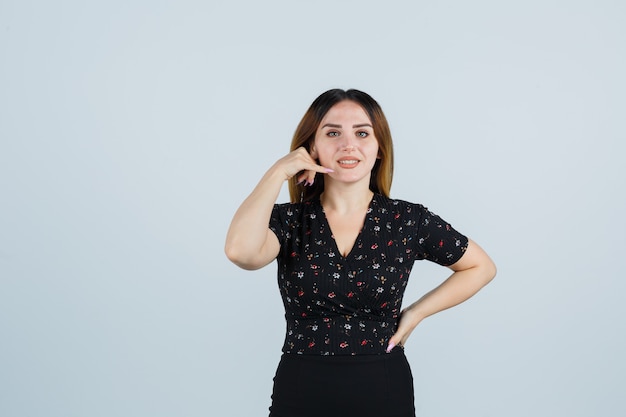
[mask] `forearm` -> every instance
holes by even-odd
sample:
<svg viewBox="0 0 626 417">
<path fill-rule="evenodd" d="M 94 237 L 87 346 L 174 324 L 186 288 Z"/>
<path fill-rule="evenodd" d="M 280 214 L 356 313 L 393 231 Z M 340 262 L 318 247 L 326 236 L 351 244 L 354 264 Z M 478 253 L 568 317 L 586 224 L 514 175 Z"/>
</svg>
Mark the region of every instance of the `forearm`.
<svg viewBox="0 0 626 417">
<path fill-rule="evenodd" d="M 495 275 L 495 269 L 492 265 L 481 266 L 455 272 L 439 286 L 429 292 L 405 309 L 403 314 L 411 317 L 411 322 L 415 326 L 423 319 L 439 312 L 457 305 L 465 301 L 474 295 L 492 279 Z"/>
<path fill-rule="evenodd" d="M 474 242 L 470 240 L 466 251 L 462 258 L 449 267 L 454 271 L 452 275 L 440 285 L 403 310 L 396 333 L 389 341 L 388 352 L 397 344 L 405 344 L 408 338 L 417 325 L 425 318 L 463 302 L 471 297 L 494 278 L 496 271 L 495 265 L 486 253 Z"/>
<path fill-rule="evenodd" d="M 226 238 L 225 251 L 228 258 L 236 264 L 247 269 L 255 269 L 268 262 L 264 246 L 267 242 L 268 226 L 273 206 L 277 199 L 282 185 L 285 180 L 285 175 L 273 166 L 265 174 L 249 196 L 245 199 L 236 212 L 231 222 Z"/>
<path fill-rule="evenodd" d="M 241 205 L 235 214 L 228 232 L 226 240 L 225 251 L 230 260 L 244 269 L 259 269 L 273 260 L 278 254 L 280 247 L 277 237 L 269 230 L 269 222 L 272 210 L 284 181 L 298 175 L 297 180 L 312 184 L 317 173 L 325 174 L 333 171 L 322 166 L 318 165 L 305 148 L 300 147 L 279 160 L 269 169 L 250 195 Z"/>
</svg>

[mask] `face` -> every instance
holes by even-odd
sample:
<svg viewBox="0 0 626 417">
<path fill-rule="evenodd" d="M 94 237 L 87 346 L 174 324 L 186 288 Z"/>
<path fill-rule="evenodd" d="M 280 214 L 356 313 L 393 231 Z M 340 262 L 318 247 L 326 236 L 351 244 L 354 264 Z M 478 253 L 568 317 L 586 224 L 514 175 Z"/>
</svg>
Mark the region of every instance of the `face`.
<svg viewBox="0 0 626 417">
<path fill-rule="evenodd" d="M 334 169 L 333 173 L 327 174 L 327 180 L 344 182 L 348 183 L 365 182 L 369 185 L 370 175 L 378 156 L 378 142 L 374 134 L 372 123 L 365 111 L 360 105 L 352 101 L 343 101 L 334 105 L 323 118 L 317 130 L 311 152 L 314 159 L 318 159 L 322 166 Z"/>
</svg>

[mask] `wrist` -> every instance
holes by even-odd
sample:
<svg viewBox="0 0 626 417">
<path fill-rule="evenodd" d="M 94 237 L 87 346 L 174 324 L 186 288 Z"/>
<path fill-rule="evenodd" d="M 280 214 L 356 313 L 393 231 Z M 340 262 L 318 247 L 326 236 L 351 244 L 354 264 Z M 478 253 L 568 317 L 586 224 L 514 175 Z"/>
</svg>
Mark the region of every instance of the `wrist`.
<svg viewBox="0 0 626 417">
<path fill-rule="evenodd" d="M 409 322 L 412 327 L 416 327 L 423 319 L 427 317 L 419 308 L 418 306 L 413 305 L 406 308 L 402 313 L 403 318 Z"/>
</svg>

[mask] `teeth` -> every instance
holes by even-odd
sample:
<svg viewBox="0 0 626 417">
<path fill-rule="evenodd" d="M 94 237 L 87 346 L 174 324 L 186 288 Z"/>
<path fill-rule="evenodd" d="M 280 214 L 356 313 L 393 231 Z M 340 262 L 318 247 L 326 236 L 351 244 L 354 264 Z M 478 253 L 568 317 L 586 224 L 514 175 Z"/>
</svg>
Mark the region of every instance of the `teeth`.
<svg viewBox="0 0 626 417">
<path fill-rule="evenodd" d="M 358 160 L 342 160 L 338 162 L 341 164 L 354 164 L 358 162 Z"/>
</svg>

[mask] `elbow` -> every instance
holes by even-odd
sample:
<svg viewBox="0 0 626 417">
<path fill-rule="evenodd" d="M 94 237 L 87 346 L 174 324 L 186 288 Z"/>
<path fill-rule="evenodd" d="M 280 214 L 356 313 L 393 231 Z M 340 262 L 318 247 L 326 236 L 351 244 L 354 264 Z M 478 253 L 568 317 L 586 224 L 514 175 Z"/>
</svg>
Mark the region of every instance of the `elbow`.
<svg viewBox="0 0 626 417">
<path fill-rule="evenodd" d="M 227 243 L 224 249 L 224 252 L 229 261 L 243 269 L 251 269 L 246 267 L 247 265 L 246 259 L 244 257 L 241 252 L 236 245 L 230 245 Z"/>
<path fill-rule="evenodd" d="M 229 260 L 234 263 L 237 256 L 236 249 L 235 245 L 232 244 L 229 239 L 227 239 L 224 248 L 224 253 Z"/>
<path fill-rule="evenodd" d="M 475 272 L 474 271 L 474 275 L 479 283 L 480 287 L 483 287 L 491 282 L 495 277 L 497 273 L 497 268 L 495 264 L 489 256 L 485 256 L 485 257 L 475 264 L 473 268 Z"/>
<path fill-rule="evenodd" d="M 488 283 L 494 279 L 497 273 L 497 268 L 494 262 L 490 259 L 489 259 L 487 263 L 484 267 L 484 273 L 486 281 L 486 283 Z"/>
<path fill-rule="evenodd" d="M 259 269 L 264 266 L 257 261 L 251 256 L 247 256 L 239 249 L 237 245 L 232 245 L 226 244 L 224 251 L 226 256 L 232 263 L 245 270 L 255 270 Z"/>
</svg>

